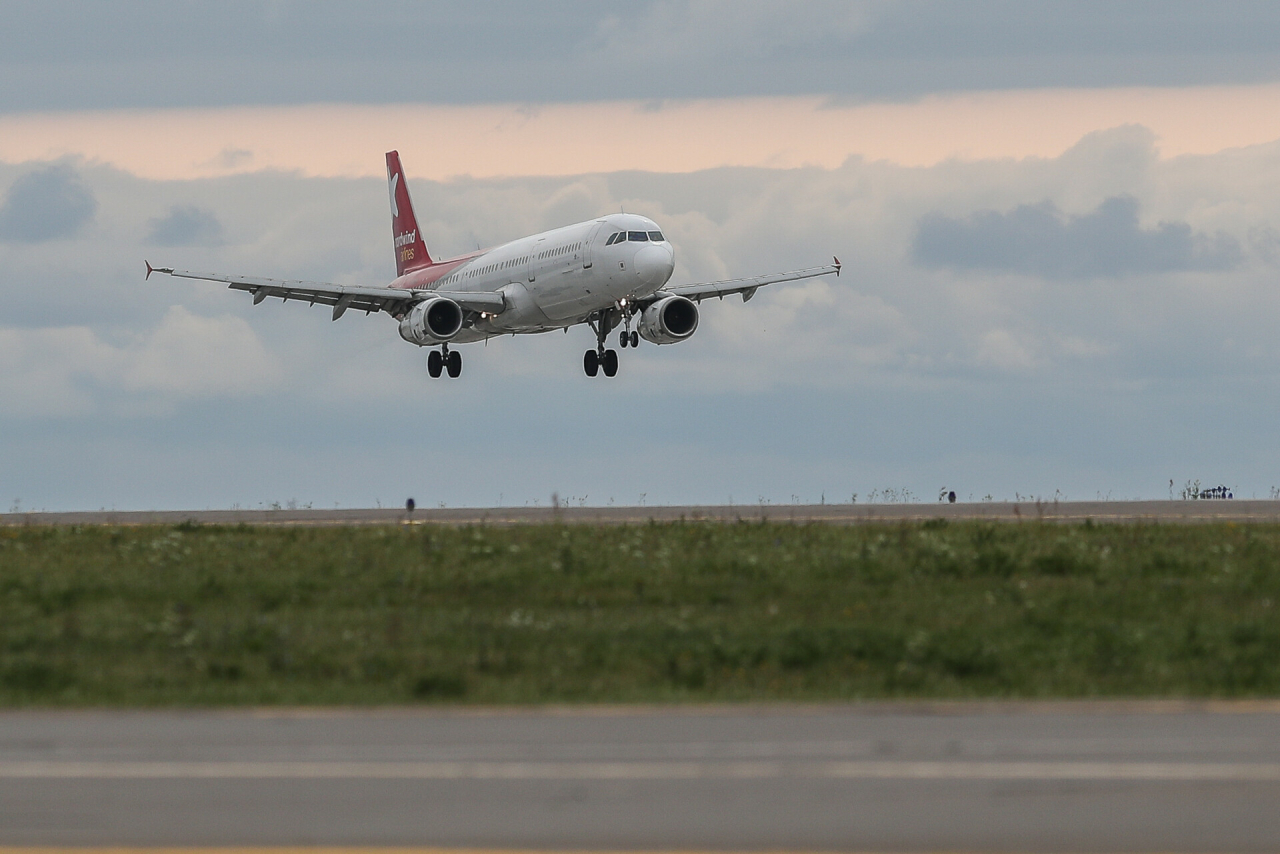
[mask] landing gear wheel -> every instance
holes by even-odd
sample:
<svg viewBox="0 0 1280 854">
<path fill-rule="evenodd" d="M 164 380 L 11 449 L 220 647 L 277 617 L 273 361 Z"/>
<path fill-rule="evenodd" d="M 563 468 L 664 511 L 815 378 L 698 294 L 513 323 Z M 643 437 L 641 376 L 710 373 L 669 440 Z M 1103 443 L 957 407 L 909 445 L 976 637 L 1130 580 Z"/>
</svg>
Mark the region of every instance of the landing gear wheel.
<svg viewBox="0 0 1280 854">
<path fill-rule="evenodd" d="M 630 345 L 632 349 L 638 347 L 639 337 L 637 330 L 630 333 Z"/>
<path fill-rule="evenodd" d="M 596 377 L 599 367 L 599 359 L 595 350 L 587 350 L 584 356 L 584 371 L 588 377 Z"/>
<path fill-rule="evenodd" d="M 622 331 L 619 336 L 619 346 L 624 349 L 627 348 L 630 338 L 628 331 Z"/>
<path fill-rule="evenodd" d="M 450 378 L 455 378 L 459 377 L 462 371 L 462 360 L 461 353 L 455 350 L 448 353 L 447 360 L 447 370 Z"/>
<path fill-rule="evenodd" d="M 619 365 L 617 351 L 610 349 L 604 352 L 601 362 L 601 366 L 606 377 L 614 377 L 617 373 Z"/>
<path fill-rule="evenodd" d="M 440 378 L 443 367 L 443 360 L 439 351 L 433 350 L 429 352 L 427 359 L 427 367 L 428 373 L 431 378 Z"/>
</svg>

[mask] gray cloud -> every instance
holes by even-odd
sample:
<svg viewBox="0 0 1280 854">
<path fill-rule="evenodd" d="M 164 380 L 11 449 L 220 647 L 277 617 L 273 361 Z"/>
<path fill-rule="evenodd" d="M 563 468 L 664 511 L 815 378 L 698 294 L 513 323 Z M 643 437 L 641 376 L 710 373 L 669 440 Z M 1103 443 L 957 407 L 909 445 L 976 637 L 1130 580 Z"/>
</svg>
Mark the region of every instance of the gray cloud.
<svg viewBox="0 0 1280 854">
<path fill-rule="evenodd" d="M 0 110 L 308 103 L 555 101 L 815 94 L 862 99 L 910 99 L 932 92 L 993 88 L 1247 83 L 1280 80 L 1280 5 L 1266 3 L 1135 0 L 1131 2 L 979 0 L 971 2 L 808 2 L 799 16 L 791 3 L 717 0 L 639 0 L 624 4 L 553 0 L 537 4 L 484 0 L 462 4 L 319 2 L 138 2 L 88 5 L 67 0 L 6 3 L 0 42 Z"/>
<path fill-rule="evenodd" d="M 1220 232 L 1212 235 L 1194 233 L 1187 223 L 1163 222 L 1149 231 L 1139 227 L 1139 201 L 1127 195 L 1106 199 L 1094 212 L 1067 218 L 1051 201 L 1019 206 L 1008 212 L 980 211 L 964 218 L 952 218 L 937 212 L 920 218 L 911 253 L 915 261 L 931 267 L 1020 273 L 1054 279 L 1113 277 L 1139 273 L 1159 273 L 1202 270 L 1228 270 L 1238 265 L 1244 256 L 1239 244 L 1232 236 Z"/>
<path fill-rule="evenodd" d="M 161 246 L 220 246 L 223 242 L 223 232 L 221 224 L 213 212 L 193 205 L 175 205 L 162 217 L 152 218 L 149 222 L 148 243 Z"/>
<path fill-rule="evenodd" d="M 93 193 L 74 170 L 64 165 L 56 165 L 22 175 L 13 182 L 0 209 L 0 241 L 24 243 L 33 243 L 75 236 L 93 217 L 98 204 Z"/>
</svg>

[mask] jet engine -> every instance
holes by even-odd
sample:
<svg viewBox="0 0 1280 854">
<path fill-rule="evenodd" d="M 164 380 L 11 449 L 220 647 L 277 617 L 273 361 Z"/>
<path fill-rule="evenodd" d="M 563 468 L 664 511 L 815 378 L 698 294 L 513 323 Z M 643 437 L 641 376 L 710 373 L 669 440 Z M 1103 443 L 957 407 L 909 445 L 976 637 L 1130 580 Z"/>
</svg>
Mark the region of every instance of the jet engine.
<svg viewBox="0 0 1280 854">
<path fill-rule="evenodd" d="M 444 297 L 434 297 L 415 304 L 400 322 L 399 333 L 406 341 L 422 346 L 446 342 L 455 337 L 463 326 L 463 312 L 460 306 L 452 300 Z"/>
<path fill-rule="evenodd" d="M 654 302 L 643 311 L 638 329 L 640 336 L 653 344 L 667 344 L 679 342 L 691 336 L 697 328 L 699 317 L 698 307 L 691 299 L 676 295 L 671 295 Z"/>
</svg>

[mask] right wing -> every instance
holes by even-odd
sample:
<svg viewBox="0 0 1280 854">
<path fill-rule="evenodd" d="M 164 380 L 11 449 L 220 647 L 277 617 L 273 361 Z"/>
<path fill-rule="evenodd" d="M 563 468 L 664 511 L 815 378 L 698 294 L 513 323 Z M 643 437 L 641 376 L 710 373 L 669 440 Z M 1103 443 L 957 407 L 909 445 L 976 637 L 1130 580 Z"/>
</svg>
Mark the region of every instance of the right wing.
<svg viewBox="0 0 1280 854">
<path fill-rule="evenodd" d="M 401 314 L 414 304 L 430 297 L 443 297 L 452 300 L 465 310 L 498 314 L 506 308 L 502 295 L 497 293 L 472 293 L 340 285 L 327 283 L 254 277 L 241 277 L 180 271 L 169 268 L 153 268 L 147 262 L 147 276 L 154 272 L 182 278 L 227 283 L 231 289 L 252 292 L 255 305 L 270 297 L 307 302 L 312 305 L 317 303 L 334 306 L 333 320 L 337 320 L 350 308 L 367 312 L 386 311 L 394 315 Z"/>
<path fill-rule="evenodd" d="M 759 287 L 780 283 L 833 274 L 839 276 L 842 265 L 837 257 L 833 264 L 803 269 L 798 271 L 716 282 L 665 287 L 652 296 L 671 294 L 680 295 L 699 302 L 703 299 L 713 297 L 722 298 L 727 295 L 738 293 L 742 294 L 744 303 L 752 298 Z"/>
</svg>

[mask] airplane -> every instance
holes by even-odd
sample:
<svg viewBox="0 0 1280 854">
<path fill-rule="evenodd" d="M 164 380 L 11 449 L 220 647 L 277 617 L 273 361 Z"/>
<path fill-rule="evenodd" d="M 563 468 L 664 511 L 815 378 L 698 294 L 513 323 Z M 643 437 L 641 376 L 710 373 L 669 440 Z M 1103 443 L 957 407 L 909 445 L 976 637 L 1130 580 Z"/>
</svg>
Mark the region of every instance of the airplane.
<svg viewBox="0 0 1280 854">
<path fill-rule="evenodd" d="M 739 293 L 745 303 L 763 286 L 840 273 L 840 262 L 791 272 L 722 281 L 669 286 L 674 267 L 674 250 L 663 229 L 650 218 L 628 213 L 611 214 L 444 260 L 433 259 L 418 225 L 397 150 L 386 154 L 397 276 L 385 288 L 202 273 L 146 265 L 146 279 L 154 272 L 180 278 L 226 283 L 232 289 L 252 293 L 254 306 L 269 297 L 332 306 L 334 322 L 350 310 L 386 312 L 399 322 L 399 335 L 411 344 L 431 348 L 426 359 L 428 376 L 457 378 L 462 373 L 462 354 L 451 346 L 506 335 L 540 333 L 587 324 L 596 335 L 596 346 L 584 353 L 583 368 L 588 377 L 617 375 L 618 353 L 605 345 L 610 333 L 619 326 L 618 347 L 637 348 L 641 339 L 660 346 L 685 341 L 698 329 L 700 301 Z"/>
</svg>

